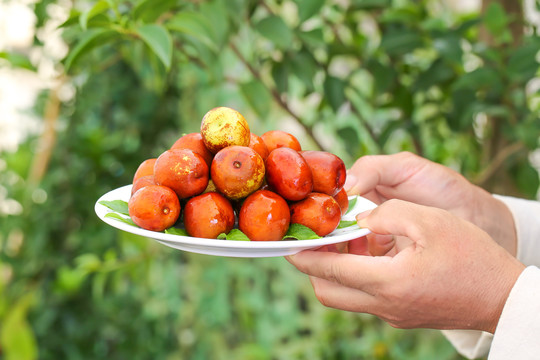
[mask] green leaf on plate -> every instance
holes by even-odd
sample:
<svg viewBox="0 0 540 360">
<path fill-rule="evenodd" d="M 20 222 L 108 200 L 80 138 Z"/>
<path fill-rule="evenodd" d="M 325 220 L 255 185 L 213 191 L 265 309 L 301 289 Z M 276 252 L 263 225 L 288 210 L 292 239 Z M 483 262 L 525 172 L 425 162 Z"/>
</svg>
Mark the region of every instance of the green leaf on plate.
<svg viewBox="0 0 540 360">
<path fill-rule="evenodd" d="M 172 62 L 172 55 L 173 51 L 172 38 L 168 30 L 164 26 L 153 24 L 148 24 L 136 28 L 135 31 L 161 61 L 167 70 L 170 69 Z"/>
<path fill-rule="evenodd" d="M 284 239 L 291 240 L 289 239 L 301 240 L 320 239 L 321 237 L 317 235 L 314 231 L 307 227 L 303 225 L 296 223 L 292 223 L 287 232 L 283 238 Z"/>
<path fill-rule="evenodd" d="M 357 222 L 356 220 L 346 221 L 348 220 L 343 220 L 339 223 L 337 228 L 340 229 L 349 227 L 353 226 L 357 224 Z"/>
<path fill-rule="evenodd" d="M 216 238 L 219 239 L 224 240 L 245 241 L 250 241 L 250 240 L 241 230 L 237 229 L 232 229 L 228 234 L 222 233 Z"/>
<path fill-rule="evenodd" d="M 115 200 L 109 201 L 103 200 L 98 203 L 118 213 L 125 215 L 129 215 L 128 207 L 128 203 L 122 200 Z"/>
<path fill-rule="evenodd" d="M 348 209 L 345 215 L 351 212 L 351 211 L 356 205 L 358 198 L 358 196 L 355 196 L 357 197 L 353 197 L 355 198 L 351 200 L 350 199 Z"/>
<path fill-rule="evenodd" d="M 137 226 L 130 218 L 126 218 L 116 213 L 108 213 L 104 216 L 106 217 L 115 219 L 123 222 L 129 225 L 133 226 Z"/>
<path fill-rule="evenodd" d="M 164 233 L 169 234 L 183 236 L 189 236 L 185 229 L 175 228 L 177 227 L 172 227 L 167 229 L 166 230 L 165 228 Z"/>
</svg>

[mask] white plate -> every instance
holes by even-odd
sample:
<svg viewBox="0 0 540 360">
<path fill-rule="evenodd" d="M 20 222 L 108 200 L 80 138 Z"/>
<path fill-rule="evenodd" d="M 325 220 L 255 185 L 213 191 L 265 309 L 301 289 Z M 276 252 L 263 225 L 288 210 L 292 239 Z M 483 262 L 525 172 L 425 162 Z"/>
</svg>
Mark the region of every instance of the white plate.
<svg viewBox="0 0 540 360">
<path fill-rule="evenodd" d="M 315 248 L 325 245 L 334 244 L 358 238 L 364 236 L 371 231 L 355 226 L 339 229 L 320 239 L 306 240 L 258 241 L 243 241 L 208 239 L 183 236 L 151 231 L 130 225 L 110 217 L 105 217 L 106 214 L 113 211 L 98 203 L 102 201 L 122 200 L 128 202 L 131 192 L 131 185 L 127 185 L 108 192 L 98 199 L 95 205 L 95 211 L 99 218 L 109 225 L 124 231 L 153 239 L 167 246 L 181 250 L 209 255 L 237 257 L 265 257 L 284 256 L 294 254 L 303 250 Z M 374 203 L 362 197 L 358 196 L 356 203 L 341 220 L 354 220 L 356 214 L 377 207 Z"/>
</svg>

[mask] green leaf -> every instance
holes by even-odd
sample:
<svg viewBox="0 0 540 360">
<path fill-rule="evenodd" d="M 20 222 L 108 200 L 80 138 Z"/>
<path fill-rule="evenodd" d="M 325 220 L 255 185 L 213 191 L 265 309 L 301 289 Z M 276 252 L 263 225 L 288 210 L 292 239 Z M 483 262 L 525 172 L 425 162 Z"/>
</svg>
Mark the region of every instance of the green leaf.
<svg viewBox="0 0 540 360">
<path fill-rule="evenodd" d="M 359 135 L 357 131 L 353 126 L 348 125 L 337 130 L 338 135 L 345 143 L 347 148 L 351 154 L 356 152 L 360 145 L 360 140 Z"/>
<path fill-rule="evenodd" d="M 292 72 L 307 88 L 308 92 L 312 92 L 314 88 L 313 80 L 317 72 L 317 65 L 315 60 L 313 56 L 310 52 L 306 51 L 299 51 L 292 59 L 291 63 L 291 68 Z"/>
<path fill-rule="evenodd" d="M 215 52 L 217 49 L 217 40 L 209 20 L 200 13 L 192 12 L 179 12 L 170 20 L 165 24 L 169 30 L 186 34 L 202 42 Z"/>
<path fill-rule="evenodd" d="M 524 193 L 526 197 L 532 199 L 536 197 L 540 183 L 538 171 L 534 168 L 526 160 L 515 165 L 511 172 L 514 176 L 519 189 Z"/>
<path fill-rule="evenodd" d="M 186 230 L 184 229 L 179 228 L 175 227 L 171 227 L 171 228 L 166 229 L 165 228 L 164 233 L 169 234 L 183 236 L 189 236 Z"/>
<path fill-rule="evenodd" d="M 222 233 L 218 235 L 217 239 L 225 240 L 244 241 L 250 241 L 250 240 L 241 230 L 237 229 L 232 229 L 228 234 Z"/>
<path fill-rule="evenodd" d="M 172 62 L 172 51 L 173 53 L 172 39 L 167 29 L 163 26 L 155 24 L 148 24 L 136 28 L 135 31 L 161 61 L 167 70 L 170 69 Z"/>
<path fill-rule="evenodd" d="M 487 29 L 494 35 L 499 35 L 506 30 L 509 22 L 509 19 L 506 12 L 501 4 L 497 2 L 491 2 L 484 14 L 484 23 Z"/>
<path fill-rule="evenodd" d="M 108 1 L 104 0 L 101 0 L 94 4 L 94 6 L 87 10 L 82 13 L 79 18 L 79 23 L 82 29 L 85 31 L 87 30 L 88 21 L 92 19 L 94 17 L 105 12 L 109 9 L 110 9 L 110 5 Z"/>
<path fill-rule="evenodd" d="M 391 87 L 395 80 L 397 75 L 395 70 L 393 66 L 384 64 L 378 60 L 374 58 L 370 58 L 367 64 L 366 68 L 371 74 L 373 78 L 374 82 L 374 91 L 379 94 L 388 91 Z"/>
<path fill-rule="evenodd" d="M 175 0 L 142 0 L 137 3 L 131 12 L 131 16 L 136 20 L 141 20 L 146 23 L 154 22 L 162 15 L 173 8 L 178 2 Z"/>
<path fill-rule="evenodd" d="M 259 116 L 263 117 L 267 116 L 270 110 L 270 105 L 272 101 L 271 95 L 264 85 L 258 80 L 254 79 L 254 80 L 247 82 L 239 84 L 242 93 L 250 105 L 255 111 Z"/>
<path fill-rule="evenodd" d="M 398 28 L 392 28 L 392 29 L 384 33 L 381 42 L 380 46 L 382 50 L 387 52 L 390 56 L 399 56 L 404 55 L 413 51 L 417 48 L 422 46 L 422 39 L 419 33 L 413 31 L 408 29 Z"/>
<path fill-rule="evenodd" d="M 351 7 L 355 9 L 362 9 L 366 10 L 375 9 L 382 9 L 386 8 L 391 5 L 391 0 L 353 0 L 351 3 Z"/>
<path fill-rule="evenodd" d="M 436 59 L 426 71 L 421 73 L 416 80 L 413 86 L 413 91 L 425 91 L 429 90 L 433 86 L 440 85 L 447 82 L 452 79 L 455 75 L 453 68 L 446 62 L 441 59 Z"/>
<path fill-rule="evenodd" d="M 451 34 L 439 37 L 434 39 L 433 46 L 443 58 L 451 62 L 458 64 L 462 63 L 463 50 L 461 46 L 461 38 L 455 34 Z"/>
<path fill-rule="evenodd" d="M 272 67 L 272 77 L 276 86 L 277 91 L 280 93 L 284 93 L 288 91 L 289 75 L 289 68 L 288 63 L 284 62 L 275 62 Z"/>
<path fill-rule="evenodd" d="M 291 223 L 287 232 L 283 238 L 283 240 L 288 240 L 292 239 L 297 240 L 301 240 L 320 239 L 321 237 L 316 234 L 313 230 L 301 224 L 295 223 Z"/>
<path fill-rule="evenodd" d="M 337 228 L 340 229 L 341 229 L 353 226 L 353 225 L 357 225 L 357 221 L 355 220 L 348 221 L 346 220 L 341 220 Z"/>
<path fill-rule="evenodd" d="M 308 45 L 316 48 L 325 47 L 326 47 L 326 42 L 325 44 L 323 30 L 320 28 L 316 28 L 309 31 L 296 31 L 297 36 L 304 42 Z"/>
<path fill-rule="evenodd" d="M 103 46 L 106 42 L 110 41 L 119 36 L 119 33 L 113 30 L 102 28 L 95 28 L 97 29 L 92 29 L 86 32 L 69 53 L 64 61 L 65 71 L 68 72 L 80 57 L 87 53 L 96 47 Z"/>
<path fill-rule="evenodd" d="M 25 295 L 17 301 L 3 319 L 1 323 L 0 342 L 0 347 L 2 350 L 2 359 L 7 360 L 33 360 L 38 358 L 38 348 L 36 339 L 32 329 L 27 319 L 28 310 L 33 304 L 35 300 L 35 294 L 31 292 Z"/>
<path fill-rule="evenodd" d="M 81 13 L 79 10 L 75 9 L 71 9 L 68 17 L 63 23 L 58 26 L 58 28 L 63 28 L 71 26 L 78 23 Z"/>
<path fill-rule="evenodd" d="M 129 225 L 135 226 L 138 227 L 131 219 L 132 218 L 126 218 L 116 213 L 107 213 L 105 216 L 105 217 L 110 218 L 112 218 L 123 222 Z"/>
<path fill-rule="evenodd" d="M 109 201 L 103 200 L 98 203 L 118 213 L 125 215 L 129 215 L 128 204 L 128 203 L 122 200 L 115 200 Z"/>
<path fill-rule="evenodd" d="M 263 19 L 254 26 L 257 31 L 262 35 L 274 43 L 276 47 L 283 49 L 290 47 L 293 40 L 293 32 L 287 26 L 282 18 L 277 16 L 270 16 Z"/>
<path fill-rule="evenodd" d="M 324 94 L 326 99 L 334 111 L 336 113 L 346 100 L 345 91 L 345 82 L 338 78 L 328 75 L 325 80 L 324 85 Z"/>
<path fill-rule="evenodd" d="M 10 63 L 11 66 L 18 68 L 26 69 L 27 70 L 34 71 L 38 70 L 35 67 L 30 61 L 26 55 L 8 52 L 0 52 L 0 59 L 3 59 Z"/>
<path fill-rule="evenodd" d="M 302 23 L 316 14 L 320 11 L 326 0 L 295 0 L 298 8 L 298 13 L 300 22 Z"/>
<path fill-rule="evenodd" d="M 347 211 L 346 214 L 350 213 L 354 207 L 355 207 L 358 200 L 358 196 L 356 196 L 351 200 L 349 200 L 349 206 Z"/>
<path fill-rule="evenodd" d="M 88 253 L 78 256 L 75 260 L 76 265 L 77 263 L 77 268 L 90 272 L 96 271 L 100 268 L 101 264 L 101 260 L 99 258 L 96 254 Z"/>
<path fill-rule="evenodd" d="M 526 81 L 534 77 L 539 68 L 539 64 L 536 58 L 540 48 L 540 44 L 537 42 L 530 42 L 514 50 L 508 61 L 508 65 L 506 69 L 511 77 L 517 81 Z"/>
</svg>

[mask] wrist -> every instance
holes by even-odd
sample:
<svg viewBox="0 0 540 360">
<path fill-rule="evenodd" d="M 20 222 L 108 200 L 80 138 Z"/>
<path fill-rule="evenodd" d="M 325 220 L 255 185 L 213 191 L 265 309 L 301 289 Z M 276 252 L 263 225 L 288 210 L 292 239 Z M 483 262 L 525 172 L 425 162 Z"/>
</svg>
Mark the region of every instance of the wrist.
<svg viewBox="0 0 540 360">
<path fill-rule="evenodd" d="M 475 186 L 474 192 L 477 193 L 469 198 L 473 199 L 472 211 L 468 220 L 487 232 L 490 236 L 495 241 L 514 257 L 517 255 L 517 237 L 516 228 L 512 214 L 508 208 L 504 203 L 482 188 Z"/>
<path fill-rule="evenodd" d="M 497 328 L 501 315 L 512 290 L 522 272 L 526 267 L 514 258 L 511 258 L 507 266 L 500 270 L 500 274 L 495 274 L 497 278 L 490 287 L 491 299 L 490 304 L 483 307 L 487 311 L 484 317 L 484 321 L 478 326 L 479 330 L 485 331 L 493 334 Z"/>
</svg>

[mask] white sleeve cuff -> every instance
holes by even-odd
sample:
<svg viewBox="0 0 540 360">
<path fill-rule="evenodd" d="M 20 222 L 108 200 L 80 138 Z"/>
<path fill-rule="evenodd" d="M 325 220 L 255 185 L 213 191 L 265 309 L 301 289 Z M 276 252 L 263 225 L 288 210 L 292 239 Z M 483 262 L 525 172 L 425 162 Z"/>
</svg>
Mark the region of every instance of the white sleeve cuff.
<svg viewBox="0 0 540 360">
<path fill-rule="evenodd" d="M 443 334 L 460 354 L 469 359 L 475 359 L 481 357 L 485 357 L 488 353 L 493 339 L 493 335 L 487 332 L 472 330 L 442 330 Z"/>
<path fill-rule="evenodd" d="M 527 266 L 531 265 L 540 266 L 540 202 L 499 195 L 493 196 L 503 202 L 509 209 L 513 217 L 516 229 L 517 241 L 517 259 Z"/>
<path fill-rule="evenodd" d="M 540 355 L 540 343 L 539 339 L 540 329 L 540 269 L 533 266 L 529 266 L 523 271 L 512 289 L 504 307 L 496 329 L 488 359 L 492 360 L 521 359 L 519 360 L 538 359 Z"/>
</svg>

